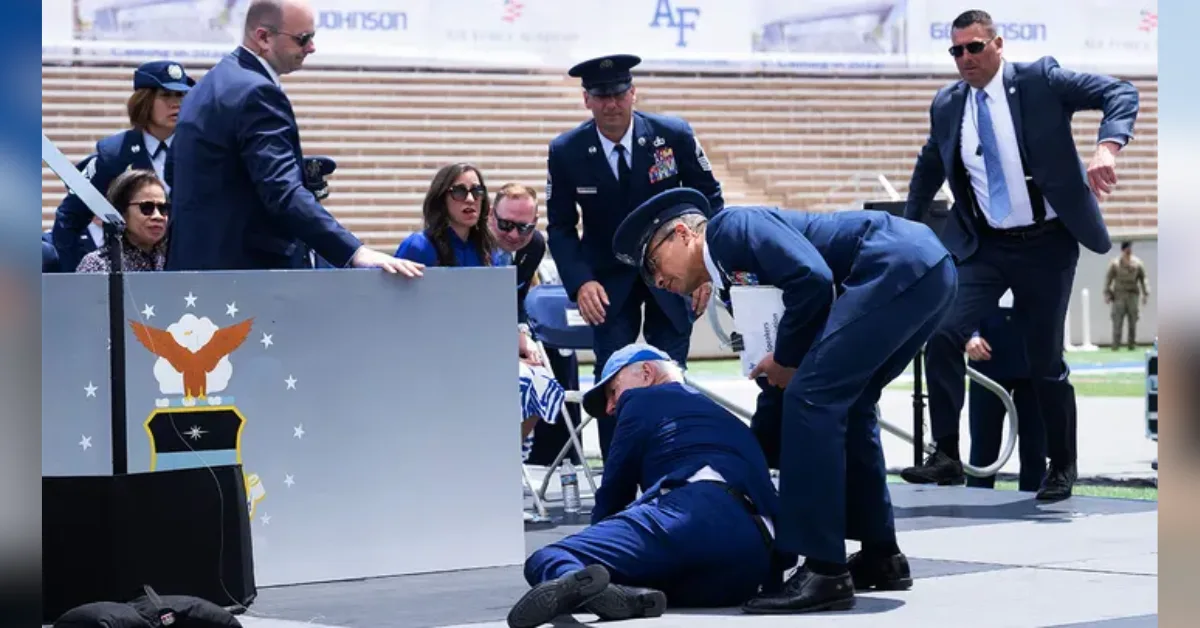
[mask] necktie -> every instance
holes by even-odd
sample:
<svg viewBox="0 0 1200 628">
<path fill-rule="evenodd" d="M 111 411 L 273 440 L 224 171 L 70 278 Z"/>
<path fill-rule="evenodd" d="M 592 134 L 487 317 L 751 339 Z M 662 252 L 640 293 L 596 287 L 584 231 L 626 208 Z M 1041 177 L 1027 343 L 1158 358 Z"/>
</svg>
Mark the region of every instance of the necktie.
<svg viewBox="0 0 1200 628">
<path fill-rule="evenodd" d="M 617 161 L 618 179 L 623 195 L 628 196 L 629 187 L 632 176 L 629 166 L 625 157 L 625 148 L 622 144 L 618 144 L 614 147 L 617 157 Z"/>
<path fill-rule="evenodd" d="M 508 266 L 513 264 L 513 257 L 512 253 L 504 251 L 500 253 L 498 261 L 498 266 Z"/>
<path fill-rule="evenodd" d="M 981 90 L 976 90 L 976 96 L 978 119 L 978 133 L 985 163 L 988 185 L 989 206 L 988 212 L 995 221 L 1002 222 L 1011 212 L 1011 202 L 1008 192 L 997 142 L 987 102 L 987 93 Z"/>
</svg>

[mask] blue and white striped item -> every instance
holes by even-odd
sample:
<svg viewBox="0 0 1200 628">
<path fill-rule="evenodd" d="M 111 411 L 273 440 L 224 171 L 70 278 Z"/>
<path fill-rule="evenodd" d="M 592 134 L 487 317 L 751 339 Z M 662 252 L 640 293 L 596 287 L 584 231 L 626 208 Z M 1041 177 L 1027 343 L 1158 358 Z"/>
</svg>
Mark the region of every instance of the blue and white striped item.
<svg viewBox="0 0 1200 628">
<path fill-rule="evenodd" d="M 552 372 L 543 366 L 531 366 L 523 362 L 519 362 L 520 372 L 519 376 L 520 394 L 522 407 L 521 422 L 534 416 L 550 424 L 555 423 L 565 401 L 565 390 L 554 378 Z M 527 460 L 531 450 L 534 438 L 532 432 L 522 441 L 522 461 Z"/>
</svg>

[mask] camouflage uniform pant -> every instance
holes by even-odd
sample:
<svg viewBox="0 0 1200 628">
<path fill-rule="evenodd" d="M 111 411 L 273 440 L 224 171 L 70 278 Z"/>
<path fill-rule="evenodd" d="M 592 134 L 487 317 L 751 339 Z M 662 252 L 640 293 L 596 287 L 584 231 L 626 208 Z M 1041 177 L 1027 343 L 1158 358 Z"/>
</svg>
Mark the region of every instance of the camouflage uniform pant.
<svg viewBox="0 0 1200 628">
<path fill-rule="evenodd" d="M 1131 349 L 1136 343 L 1136 326 L 1139 315 L 1139 295 L 1135 293 L 1117 293 L 1114 297 L 1111 307 L 1112 335 L 1112 346 L 1116 347 L 1122 344 L 1123 322 L 1128 321 L 1128 345 Z"/>
</svg>

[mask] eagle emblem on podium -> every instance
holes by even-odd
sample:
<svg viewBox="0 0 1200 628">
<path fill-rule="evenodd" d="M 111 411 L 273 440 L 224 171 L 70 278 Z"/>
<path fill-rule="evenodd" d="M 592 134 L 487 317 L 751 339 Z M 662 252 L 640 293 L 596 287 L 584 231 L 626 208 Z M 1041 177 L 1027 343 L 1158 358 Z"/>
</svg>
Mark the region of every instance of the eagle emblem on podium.
<svg viewBox="0 0 1200 628">
<path fill-rule="evenodd" d="M 150 471 L 242 464 L 241 442 L 246 419 L 229 396 L 221 396 L 232 376 L 232 365 L 229 358 L 248 338 L 255 320 L 251 318 L 222 328 L 209 319 L 188 313 L 163 330 L 137 321 L 129 321 L 133 336 L 157 359 L 153 369 L 161 393 L 169 396 L 155 400 L 155 407 L 144 424 L 150 447 Z M 253 517 L 256 504 L 266 496 L 258 475 L 246 473 L 243 466 L 244 481 L 246 485 L 249 515 Z M 171 399 L 171 394 L 182 398 Z"/>
</svg>

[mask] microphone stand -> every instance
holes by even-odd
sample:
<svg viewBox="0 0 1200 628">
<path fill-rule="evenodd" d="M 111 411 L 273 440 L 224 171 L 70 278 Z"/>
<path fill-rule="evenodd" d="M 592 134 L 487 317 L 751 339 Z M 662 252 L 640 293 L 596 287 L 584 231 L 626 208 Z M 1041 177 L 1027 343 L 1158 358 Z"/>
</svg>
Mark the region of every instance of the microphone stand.
<svg viewBox="0 0 1200 628">
<path fill-rule="evenodd" d="M 124 307 L 123 246 L 124 225 L 105 222 L 104 226 L 105 244 L 108 249 L 110 265 L 108 277 L 108 308 L 110 347 L 110 387 L 111 409 L 110 423 L 112 447 L 112 471 L 114 476 L 127 474 L 128 470 L 127 399 L 125 377 Z"/>
<path fill-rule="evenodd" d="M 126 226 L 123 217 L 43 132 L 42 137 L 42 159 L 63 182 L 69 191 L 77 195 L 87 208 L 104 223 L 105 244 L 108 248 L 111 268 L 108 278 L 109 332 L 111 416 L 110 420 L 113 476 L 128 473 L 127 400 L 125 382 L 125 337 L 123 329 L 124 312 L 123 257 L 123 234 Z"/>
</svg>

